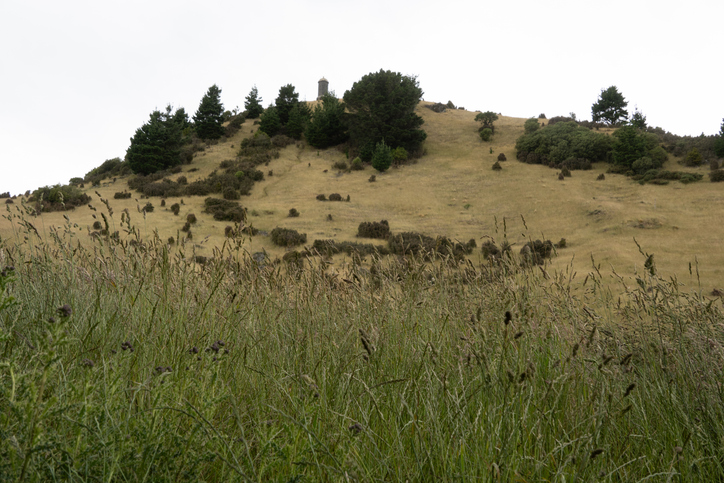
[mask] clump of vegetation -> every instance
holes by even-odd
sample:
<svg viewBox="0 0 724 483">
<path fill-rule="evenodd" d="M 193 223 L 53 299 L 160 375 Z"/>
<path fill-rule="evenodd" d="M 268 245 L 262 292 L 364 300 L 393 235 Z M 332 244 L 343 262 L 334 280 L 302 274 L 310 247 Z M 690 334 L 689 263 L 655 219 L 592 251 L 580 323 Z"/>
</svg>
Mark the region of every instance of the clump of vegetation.
<svg viewBox="0 0 724 483">
<path fill-rule="evenodd" d="M 376 145 L 372 158 L 372 167 L 378 171 L 383 172 L 390 168 L 391 164 L 392 166 L 393 158 L 392 151 L 383 139 L 381 142 Z"/>
<path fill-rule="evenodd" d="M 669 183 L 669 181 L 678 181 L 684 184 L 686 184 L 699 181 L 704 178 L 702 174 L 676 171 L 671 171 L 660 169 L 651 169 L 642 174 L 631 176 L 631 179 L 637 181 L 641 184 L 647 184 L 665 185 Z"/>
<path fill-rule="evenodd" d="M 238 202 L 213 198 L 206 198 L 204 203 L 205 207 L 204 211 L 212 215 L 215 220 L 241 222 L 246 220 L 246 210 Z"/>
<path fill-rule="evenodd" d="M 114 199 L 130 199 L 131 197 L 131 193 L 127 191 L 123 191 L 125 192 L 116 192 L 114 195 Z"/>
<path fill-rule="evenodd" d="M 534 132 L 541 128 L 540 124 L 536 118 L 531 118 L 527 120 L 526 120 L 524 124 L 524 131 L 527 135 Z"/>
<path fill-rule="evenodd" d="M 354 254 L 363 256 L 376 255 L 389 255 L 390 252 L 386 245 L 376 245 L 359 243 L 355 242 L 339 241 L 331 239 L 316 239 L 309 251 L 309 255 L 316 254 L 327 256 L 344 253 L 350 256 Z"/>
<path fill-rule="evenodd" d="M 191 224 L 195 224 L 197 222 L 197 218 L 195 214 L 191 213 L 187 215 L 186 220 L 187 222 Z"/>
<path fill-rule="evenodd" d="M 550 125 L 522 136 L 516 141 L 517 159 L 530 164 L 541 164 L 560 170 L 565 161 L 575 159 L 587 160 L 589 169 L 591 162 L 604 161 L 609 160 L 613 146 L 613 140 L 607 135 L 593 132 L 588 129 L 579 126 L 574 122 L 563 122 Z M 569 169 L 580 169 L 581 162 L 568 164 Z"/>
<path fill-rule="evenodd" d="M 394 165 L 399 165 L 404 163 L 409 159 L 409 155 L 406 149 L 402 147 L 398 147 L 393 149 L 391 153 L 392 155 Z"/>
<path fill-rule="evenodd" d="M 154 211 L 154 207 L 152 203 L 151 202 L 147 202 L 142 211 L 146 213 L 150 213 Z"/>
<path fill-rule="evenodd" d="M 300 212 L 295 208 L 291 208 L 288 213 L 288 217 L 298 217 L 300 216 Z"/>
<path fill-rule="evenodd" d="M 487 141 L 494 132 L 494 122 L 498 120 L 499 118 L 497 114 L 491 111 L 487 111 L 478 113 L 475 117 L 475 121 L 480 122 L 482 127 L 478 128 L 482 138 L 482 133 L 485 129 L 489 129 L 488 139 L 484 139 L 482 140 Z"/>
<path fill-rule="evenodd" d="M 329 195 L 328 200 L 331 201 L 342 201 L 342 196 L 338 193 L 333 193 Z"/>
<path fill-rule="evenodd" d="M 511 247 L 510 243 L 506 239 L 502 242 L 500 247 L 492 240 L 487 240 L 482 244 L 481 249 L 483 256 L 486 260 L 501 261 L 504 256 L 510 257 L 511 253 Z"/>
<path fill-rule="evenodd" d="M 175 216 L 179 215 L 180 209 L 180 205 L 179 203 L 175 203 L 171 205 L 170 209 Z"/>
<path fill-rule="evenodd" d="M 479 133 L 480 137 L 482 141 L 487 142 L 491 140 L 493 132 L 490 128 L 483 128 Z"/>
<path fill-rule="evenodd" d="M 119 158 L 114 158 L 105 161 L 99 166 L 86 173 L 83 179 L 81 179 L 79 183 L 78 178 L 74 178 L 72 184 L 78 186 L 83 182 L 96 186 L 105 179 L 126 176 L 132 174 L 130 166 Z"/>
<path fill-rule="evenodd" d="M 357 237 L 368 238 L 384 239 L 384 240 L 388 239 L 391 233 L 390 232 L 389 224 L 387 220 L 382 220 L 379 222 L 361 222 L 358 228 Z"/>
<path fill-rule="evenodd" d="M 405 232 L 395 235 L 391 235 L 388 239 L 388 246 L 390 253 L 398 255 L 409 255 L 422 256 L 425 260 L 437 255 L 442 256 L 450 256 L 454 258 L 459 259 L 468 254 L 470 254 L 475 246 L 474 240 L 465 244 L 453 241 L 446 237 L 442 236 L 435 238 L 422 234 L 413 232 Z"/>
<path fill-rule="evenodd" d="M 507 160 L 506 155 L 503 153 L 499 153 L 497 160 L 503 162 Z"/>
<path fill-rule="evenodd" d="M 338 161 L 334 163 L 333 162 L 332 168 L 340 170 L 345 171 L 348 169 L 348 166 L 346 162 L 344 161 Z"/>
<path fill-rule="evenodd" d="M 567 166 L 563 166 L 561 170 L 561 174 L 565 177 L 571 177 L 572 175 L 570 170 Z"/>
<path fill-rule="evenodd" d="M 316 197 L 317 200 L 320 201 L 327 201 L 327 199 L 325 194 L 318 194 Z"/>
<path fill-rule="evenodd" d="M 492 170 L 497 171 L 498 171 L 502 170 L 502 167 L 499 161 L 496 161 L 492 166 Z"/>
<path fill-rule="evenodd" d="M 703 162 L 703 158 L 699 152 L 697 148 L 692 148 L 687 154 L 684 160 L 684 165 L 691 167 L 696 167 L 700 166 Z"/>
<path fill-rule="evenodd" d="M 710 171 L 709 176 L 711 182 L 720 182 L 724 181 L 724 169 L 716 169 L 718 170 Z"/>
<path fill-rule="evenodd" d="M 70 210 L 77 208 L 75 207 L 86 205 L 91 201 L 91 197 L 83 192 L 78 188 L 74 186 L 57 184 L 51 187 L 48 186 L 39 188 L 33 192 L 28 201 L 35 204 L 35 209 L 39 212 L 48 212 Z"/>
<path fill-rule="evenodd" d="M 350 168 L 353 171 L 357 171 L 364 170 L 364 165 L 360 157 L 355 157 L 351 163 Z"/>
<path fill-rule="evenodd" d="M 604 173 L 600 173 L 597 177 L 596 179 L 597 181 L 601 181 L 606 179 Z"/>
<path fill-rule="evenodd" d="M 369 179 L 368 180 L 370 183 L 375 182 L 376 182 L 376 175 L 371 175 Z"/>
<path fill-rule="evenodd" d="M 278 246 L 284 247 L 297 246 L 306 243 L 307 239 L 306 233 L 300 233 L 293 229 L 277 227 L 278 228 L 273 229 L 270 235 L 272 243 Z"/>
<path fill-rule="evenodd" d="M 537 240 L 526 243 L 521 249 L 520 254 L 524 263 L 532 265 L 543 265 L 546 259 L 550 258 L 554 250 L 553 243 L 549 240 L 542 241 L 537 239 Z"/>
</svg>

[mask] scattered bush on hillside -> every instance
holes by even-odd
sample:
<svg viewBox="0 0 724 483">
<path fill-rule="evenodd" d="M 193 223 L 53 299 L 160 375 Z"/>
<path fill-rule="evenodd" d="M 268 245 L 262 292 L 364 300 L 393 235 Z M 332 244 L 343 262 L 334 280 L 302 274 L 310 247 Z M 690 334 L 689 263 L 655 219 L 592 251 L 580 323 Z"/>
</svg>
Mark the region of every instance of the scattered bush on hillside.
<svg viewBox="0 0 724 483">
<path fill-rule="evenodd" d="M 718 170 L 720 167 L 719 162 L 716 160 L 711 160 L 709 164 L 710 164 L 710 170 L 713 171 Z"/>
<path fill-rule="evenodd" d="M 154 207 L 152 203 L 151 202 L 147 202 L 142 211 L 146 213 L 150 213 L 154 211 Z"/>
<path fill-rule="evenodd" d="M 93 229 L 95 230 L 99 230 L 103 229 L 103 224 L 99 221 L 95 221 L 92 226 Z"/>
<path fill-rule="evenodd" d="M 565 177 L 571 177 L 571 171 L 565 166 L 563 166 L 561 172 L 561 174 Z"/>
<path fill-rule="evenodd" d="M 500 152 L 497 158 L 498 161 L 507 161 L 507 158 L 505 154 Z"/>
<path fill-rule="evenodd" d="M 453 241 L 443 236 L 435 238 L 422 234 L 413 232 L 405 232 L 395 235 L 391 235 L 388 239 L 388 246 L 390 253 L 398 255 L 410 255 L 421 256 L 428 259 L 434 255 L 449 256 L 459 259 L 472 252 L 474 245 L 474 240 L 465 244 Z"/>
<path fill-rule="evenodd" d="M 222 197 L 227 200 L 236 200 L 240 199 L 240 195 L 238 191 L 232 187 L 225 187 L 222 193 Z"/>
<path fill-rule="evenodd" d="M 565 180 L 565 177 L 563 173 L 561 172 L 559 172 L 557 178 L 558 176 L 558 180 L 562 181 Z"/>
<path fill-rule="evenodd" d="M 298 217 L 300 216 L 300 212 L 296 209 L 295 208 L 291 208 L 288 213 L 288 217 Z"/>
<path fill-rule="evenodd" d="M 424 105 L 426 107 L 434 112 L 439 113 L 445 112 L 445 111 L 447 107 L 446 105 L 438 102 L 438 103 Z"/>
<path fill-rule="evenodd" d="M 559 123 L 566 122 L 572 122 L 577 123 L 577 122 L 574 118 L 570 117 L 562 116 L 554 116 L 548 120 L 548 126 L 552 126 Z"/>
<path fill-rule="evenodd" d="M 123 191 L 125 192 L 116 192 L 114 195 L 114 199 L 130 199 L 131 197 L 131 193 L 127 191 Z"/>
<path fill-rule="evenodd" d="M 499 116 L 495 113 L 491 111 L 487 111 L 485 112 L 481 112 L 476 115 L 474 120 L 482 124 L 479 130 L 481 133 L 486 129 L 490 129 L 490 137 L 494 132 L 494 122 L 498 120 Z M 482 140 L 487 141 L 487 138 Z"/>
<path fill-rule="evenodd" d="M 374 151 L 372 157 L 371 163 L 373 168 L 374 168 L 378 171 L 383 172 L 390 168 L 393 161 L 393 157 L 391 148 L 383 140 L 379 143 L 377 143 Z"/>
<path fill-rule="evenodd" d="M 301 234 L 295 230 L 286 228 L 276 227 L 278 228 L 273 229 L 270 235 L 272 243 L 278 246 L 284 247 L 293 246 L 297 246 L 306 243 L 307 239 L 306 233 Z"/>
<path fill-rule="evenodd" d="M 206 198 L 204 203 L 205 207 L 204 211 L 212 215 L 215 220 L 241 222 L 246 220 L 246 211 L 238 202 L 213 198 Z"/>
<path fill-rule="evenodd" d="M 50 212 L 57 211 L 72 210 L 79 206 L 87 204 L 91 201 L 91 197 L 83 192 L 78 188 L 74 186 L 57 184 L 51 187 L 49 186 L 39 188 L 33 192 L 28 201 L 35 204 L 35 209 L 40 212 Z"/>
<path fill-rule="evenodd" d="M 490 260 L 497 261 L 501 260 L 503 256 L 509 256 L 511 251 L 511 245 L 505 239 L 501 244 L 500 249 L 492 240 L 488 240 L 482 244 L 481 249 L 483 256 L 486 260 Z"/>
<path fill-rule="evenodd" d="M 132 174 L 129 164 L 118 158 L 114 158 L 105 161 L 99 166 L 86 173 L 82 181 L 96 185 L 100 184 L 101 181 L 107 178 L 120 177 Z M 70 183 L 73 185 L 81 185 L 77 181 Z M 72 181 L 77 179 L 75 177 Z"/>
<path fill-rule="evenodd" d="M 348 166 L 346 162 L 344 161 L 338 161 L 334 163 L 333 162 L 332 168 L 340 170 L 345 171 L 348 169 Z"/>
<path fill-rule="evenodd" d="M 482 141 L 487 142 L 491 139 L 493 132 L 490 128 L 483 128 L 479 133 L 480 137 Z"/>
<path fill-rule="evenodd" d="M 597 181 L 601 181 L 606 179 L 604 173 L 600 173 L 597 177 L 596 179 Z"/>
<path fill-rule="evenodd" d="M 364 165 L 360 157 L 355 157 L 351 163 L 350 168 L 351 170 L 356 171 L 364 170 Z"/>
<path fill-rule="evenodd" d="M 538 240 L 527 242 L 523 247 L 520 252 L 524 264 L 535 265 L 543 265 L 546 259 L 550 258 L 554 250 L 553 243 L 549 240 L 544 241 Z"/>
<path fill-rule="evenodd" d="M 516 142 L 517 158 L 521 161 L 531 164 L 542 164 L 560 170 L 565 161 L 570 161 L 567 165 L 569 169 L 581 169 L 584 165 L 582 161 L 573 162 L 568 160 L 588 160 L 585 166 L 590 169 L 590 162 L 604 161 L 608 160 L 612 151 L 613 141 L 610 136 L 594 132 L 579 126 L 574 122 L 563 122 L 547 126 L 529 134 L 522 135 Z"/>
<path fill-rule="evenodd" d="M 316 197 L 317 200 L 320 201 L 327 201 L 327 199 L 325 195 L 323 194 L 318 194 Z"/>
<path fill-rule="evenodd" d="M 406 149 L 402 147 L 398 147 L 392 150 L 393 164 L 398 165 L 404 163 L 408 160 L 409 155 Z"/>
<path fill-rule="evenodd" d="M 341 253 L 349 255 L 356 254 L 366 256 L 378 254 L 381 255 L 389 255 L 390 252 L 386 245 L 377 245 L 343 241 L 338 241 L 331 239 L 322 240 L 316 239 L 309 251 L 310 254 L 319 254 L 325 256 L 329 256 Z"/>
<path fill-rule="evenodd" d="M 687 154 L 684 160 L 684 165 L 690 167 L 696 167 L 700 166 L 703 162 L 703 158 L 696 147 L 693 147 Z"/>
<path fill-rule="evenodd" d="M 684 184 L 686 184 L 699 181 L 704 178 L 702 174 L 676 171 L 669 171 L 661 169 L 652 169 L 642 174 L 635 174 L 630 177 L 634 180 L 637 181 L 641 184 L 648 184 L 663 185 L 668 184 L 669 181 L 678 181 Z"/>
<path fill-rule="evenodd" d="M 499 161 L 496 161 L 492 166 L 492 170 L 498 171 L 502 170 L 502 167 Z"/>
<path fill-rule="evenodd" d="M 371 175 L 369 179 L 367 180 L 370 182 L 375 182 L 376 180 L 376 175 Z"/>
<path fill-rule="evenodd" d="M 588 170 L 592 169 L 592 163 L 588 159 L 582 158 L 568 158 L 561 163 L 561 169 L 566 168 L 572 171 L 575 170 Z"/>
<path fill-rule="evenodd" d="M 336 193 L 333 193 L 328 196 L 329 201 L 342 201 L 342 197 L 340 194 Z"/>
<path fill-rule="evenodd" d="M 540 124 L 536 118 L 531 118 L 527 120 L 526 120 L 524 124 L 524 131 L 527 135 L 536 131 L 541 128 Z"/>
<path fill-rule="evenodd" d="M 538 119 L 547 119 L 545 114 L 544 113 L 540 113 L 542 114 L 539 114 Z"/>
<path fill-rule="evenodd" d="M 720 182 L 724 181 L 724 169 L 719 169 L 712 171 L 709 173 L 709 177 L 711 182 Z"/>
<path fill-rule="evenodd" d="M 187 215 L 186 220 L 189 224 L 193 224 L 197 222 L 197 218 L 195 214 L 192 213 Z"/>
<path fill-rule="evenodd" d="M 358 227 L 357 237 L 367 238 L 384 239 L 384 240 L 388 239 L 391 233 L 387 220 L 382 220 L 379 222 L 362 222 Z"/>
<path fill-rule="evenodd" d="M 170 209 L 174 215 L 178 215 L 180 211 L 180 207 L 179 203 L 173 203 L 175 204 L 171 205 Z"/>
<path fill-rule="evenodd" d="M 285 135 L 280 134 L 274 136 L 270 139 L 271 145 L 277 148 L 284 148 L 292 144 L 295 144 L 295 139 Z"/>
</svg>

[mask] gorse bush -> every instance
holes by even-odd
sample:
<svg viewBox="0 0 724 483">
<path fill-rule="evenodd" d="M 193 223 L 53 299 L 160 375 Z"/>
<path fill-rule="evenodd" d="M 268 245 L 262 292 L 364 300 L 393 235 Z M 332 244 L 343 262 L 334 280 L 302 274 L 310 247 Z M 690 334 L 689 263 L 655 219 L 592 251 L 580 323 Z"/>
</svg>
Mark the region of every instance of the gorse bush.
<svg viewBox="0 0 724 483">
<path fill-rule="evenodd" d="M 389 224 L 386 219 L 379 222 L 361 222 L 358 228 L 357 237 L 384 239 L 388 239 L 391 233 L 390 232 Z"/>
<path fill-rule="evenodd" d="M 272 243 L 278 246 L 285 247 L 297 246 L 306 243 L 307 239 L 307 235 L 304 233 L 300 233 L 293 229 L 283 228 L 277 227 L 271 231 L 270 236 Z"/>
<path fill-rule="evenodd" d="M 522 136 L 516 141 L 517 158 L 521 161 L 530 164 L 542 164 L 559 170 L 564 162 L 571 159 L 581 159 L 588 160 L 590 168 L 590 162 L 605 161 L 609 159 L 613 144 L 612 139 L 607 135 L 593 132 L 585 128 L 579 126 L 574 122 L 563 122 L 552 125 L 550 122 L 548 126 Z M 577 169 L 571 164 L 568 169 Z"/>
<path fill-rule="evenodd" d="M 206 198 L 204 203 L 205 207 L 204 212 L 211 214 L 215 220 L 241 222 L 246 220 L 246 210 L 238 202 L 214 198 Z"/>
<path fill-rule="evenodd" d="M 75 186 L 65 185 L 55 185 L 51 187 L 48 186 L 36 189 L 29 198 L 29 201 L 35 204 L 36 210 L 40 212 L 48 212 L 70 210 L 87 204 L 91 201 L 91 197 Z"/>
</svg>

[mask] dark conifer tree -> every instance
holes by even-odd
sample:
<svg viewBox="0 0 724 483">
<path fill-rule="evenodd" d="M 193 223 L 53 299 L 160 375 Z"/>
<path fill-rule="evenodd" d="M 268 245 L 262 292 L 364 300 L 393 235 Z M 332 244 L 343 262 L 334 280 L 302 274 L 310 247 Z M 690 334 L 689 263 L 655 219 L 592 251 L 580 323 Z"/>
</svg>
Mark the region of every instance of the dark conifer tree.
<svg viewBox="0 0 724 483">
<path fill-rule="evenodd" d="M 220 100 L 221 89 L 214 84 L 208 90 L 201 100 L 199 107 L 193 118 L 197 136 L 202 139 L 219 139 L 225 132 L 223 125 L 224 111 L 223 105 Z"/>
<path fill-rule="evenodd" d="M 253 119 L 257 118 L 264 112 L 264 108 L 262 106 L 262 98 L 258 96 L 258 90 L 256 84 L 251 90 L 245 101 L 246 118 Z"/>
</svg>

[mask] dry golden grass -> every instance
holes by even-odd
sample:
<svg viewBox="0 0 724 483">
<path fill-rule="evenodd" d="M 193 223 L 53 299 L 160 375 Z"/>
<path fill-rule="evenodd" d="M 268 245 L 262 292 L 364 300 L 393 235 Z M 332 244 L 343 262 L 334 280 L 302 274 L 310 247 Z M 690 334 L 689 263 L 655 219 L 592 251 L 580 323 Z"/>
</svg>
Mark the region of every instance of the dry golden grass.
<svg viewBox="0 0 724 483">
<path fill-rule="evenodd" d="M 600 163 L 590 171 L 574 171 L 572 177 L 559 182 L 556 170 L 515 161 L 515 141 L 523 132 L 524 119 L 500 116 L 492 142 L 480 142 L 473 112 L 458 110 L 436 113 L 420 105 L 418 112 L 425 120 L 427 154 L 414 164 L 379 174 L 369 167 L 362 171 L 341 173 L 331 167 L 335 161 L 345 160 L 345 154 L 336 149 L 320 150 L 292 145 L 283 150 L 280 158 L 263 167 L 265 180 L 256 184 L 251 195 L 240 200 L 250 211 L 249 223 L 268 233 L 278 225 L 307 233 L 309 245 L 316 239 L 356 240 L 357 225 L 364 221 L 388 220 L 393 232 L 414 231 L 432 235 L 444 235 L 463 241 L 491 236 L 500 241 L 505 225 L 508 238 L 518 250 L 529 238 L 566 239 L 568 245 L 551 264 L 560 271 L 570 264 L 580 277 L 591 270 L 591 255 L 609 273 L 611 265 L 619 273 L 630 276 L 644 268 L 634 237 L 648 253 L 653 253 L 661 276 L 674 276 L 687 285 L 696 286 L 696 273 L 689 275 L 689 263 L 698 265 L 703 289 L 723 288 L 724 253 L 716 248 L 724 235 L 724 226 L 719 221 L 722 215 L 723 185 L 706 180 L 688 185 L 674 182 L 666 186 L 640 185 L 620 175 L 608 175 L 604 181 L 595 180 L 608 166 Z M 158 197 L 150 200 L 157 209 L 144 218 L 137 212 L 148 200 L 113 200 L 113 194 L 126 188 L 126 179 L 99 188 L 100 195 L 111 200 L 118 222 L 120 211 L 127 207 L 134 222 L 148 238 L 156 229 L 162 240 L 177 235 L 188 213 L 195 213 L 199 221 L 192 229 L 198 253 L 210 253 L 211 247 L 223 244 L 226 222 L 219 222 L 202 213 L 204 197 L 185 198 L 180 216 L 174 216 L 167 208 L 180 199 L 168 199 L 162 209 Z M 242 139 L 258 129 L 248 120 L 234 138 L 208 148 L 183 170 L 189 180 L 207 176 L 222 160 L 234 158 Z M 281 256 L 284 250 L 272 245 L 268 237 L 256 236 L 246 244 L 250 252 L 265 250 L 272 256 Z M 84 229 L 94 221 L 87 206 L 66 214 Z M 43 214 L 35 225 L 40 229 L 64 224 L 63 213 Z M 315 196 L 319 193 L 349 195 L 351 202 L 318 202 Z M 0 219 L 0 237 L 9 238 L 13 233 L 7 219 Z M 501 172 L 490 169 L 501 151 L 508 157 Z M 296 208 L 302 215 L 297 218 L 286 217 L 290 208 Z M 671 159 L 669 169 L 685 170 Z M 372 173 L 378 177 L 374 184 L 367 181 Z M 85 230 L 77 235 L 82 240 L 89 238 Z M 95 195 L 92 205 L 102 208 Z M 186 173 L 189 168 L 197 168 L 198 172 Z M 706 172 L 703 167 L 691 171 Z"/>
</svg>

